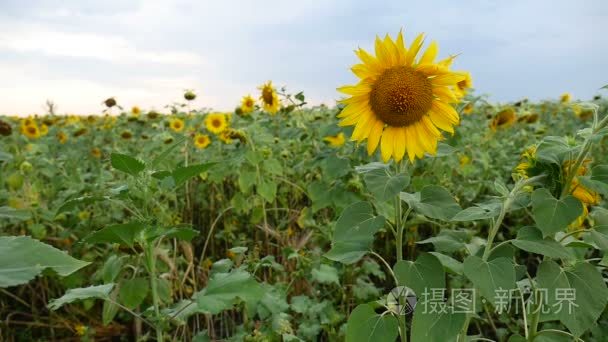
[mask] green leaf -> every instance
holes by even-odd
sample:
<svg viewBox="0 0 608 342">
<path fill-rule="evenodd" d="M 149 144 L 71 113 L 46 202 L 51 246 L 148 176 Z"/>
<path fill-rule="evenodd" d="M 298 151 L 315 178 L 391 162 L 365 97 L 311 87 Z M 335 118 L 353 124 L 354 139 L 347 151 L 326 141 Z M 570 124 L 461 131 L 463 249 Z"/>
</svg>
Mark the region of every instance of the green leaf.
<svg viewBox="0 0 608 342">
<path fill-rule="evenodd" d="M 542 141 L 536 148 L 536 157 L 538 160 L 561 166 L 563 163 L 564 157 L 571 152 L 571 148 L 567 141 L 565 137 L 550 136 L 546 136 Z"/>
<path fill-rule="evenodd" d="M 235 270 L 229 273 L 216 273 L 211 276 L 206 288 L 201 291 L 197 292 L 193 298 L 196 302 L 199 311 L 213 314 L 217 314 L 224 310 L 231 308 L 235 300 L 239 298 L 246 302 L 256 302 L 263 296 L 263 289 L 254 279 L 250 274 L 242 270 Z"/>
<path fill-rule="evenodd" d="M 145 169 L 145 163 L 140 160 L 128 155 L 117 153 L 111 153 L 111 164 L 113 168 L 131 175 L 136 176 Z"/>
<path fill-rule="evenodd" d="M 122 269 L 123 263 L 122 259 L 115 255 L 110 255 L 105 262 L 101 270 L 102 274 L 102 279 L 104 283 L 113 283 L 119 274 Z"/>
<path fill-rule="evenodd" d="M 324 255 L 329 259 L 347 264 L 354 263 L 361 259 L 367 252 L 370 248 L 374 238 L 375 233 L 385 225 L 385 218 L 382 216 L 375 216 L 371 204 L 367 202 L 358 202 L 351 205 L 345 209 L 336 223 L 333 237 L 331 250 Z"/>
<path fill-rule="evenodd" d="M 267 171 L 272 174 L 278 175 L 282 175 L 283 173 L 283 168 L 281 164 L 277 159 L 273 158 L 270 158 L 265 160 L 262 164 L 263 168 Z"/>
<path fill-rule="evenodd" d="M 256 189 L 258 193 L 262 198 L 268 202 L 270 202 L 274 201 L 275 197 L 276 197 L 277 185 L 276 183 L 262 179 L 259 184 L 258 184 Z"/>
<path fill-rule="evenodd" d="M 185 136 L 177 139 L 173 144 L 168 147 L 155 158 L 152 160 L 151 165 L 152 168 L 156 168 L 163 160 L 171 154 L 171 152 L 185 141 L 186 137 Z"/>
<path fill-rule="evenodd" d="M 83 239 L 84 242 L 91 243 L 117 243 L 131 247 L 134 245 L 136 239 L 145 228 L 145 224 L 143 222 L 135 221 L 124 224 L 120 224 L 108 226 L 89 235 Z"/>
<path fill-rule="evenodd" d="M 410 179 L 409 175 L 405 174 L 392 175 L 385 169 L 378 168 L 365 173 L 364 180 L 367 187 L 374 197 L 381 201 L 386 201 L 393 198 L 406 188 L 409 183 Z"/>
<path fill-rule="evenodd" d="M 583 262 L 576 264 L 572 269 L 563 269 L 553 261 L 543 261 L 540 265 L 536 275 L 539 288 L 547 289 L 548 299 L 546 303 L 551 310 L 569 330 L 572 334 L 578 337 L 594 325 L 608 303 L 608 290 L 601 275 L 592 264 Z M 559 294 L 567 291 L 572 291 L 573 295 L 572 301 L 575 305 L 570 306 Z M 560 298 L 562 303 L 561 310 L 559 306 Z"/>
<path fill-rule="evenodd" d="M 142 304 L 146 297 L 149 291 L 149 279 L 145 278 L 134 278 L 130 279 L 127 279 L 121 282 L 119 294 L 119 298 L 121 303 L 129 309 L 133 309 L 137 307 Z"/>
<path fill-rule="evenodd" d="M 247 193 L 252 187 L 255 183 L 256 181 L 256 172 L 254 171 L 243 171 L 239 173 L 238 184 L 240 189 L 243 193 Z"/>
<path fill-rule="evenodd" d="M 406 286 L 412 289 L 418 297 L 421 297 L 424 292 L 428 292 L 433 288 L 445 288 L 445 276 L 442 265 L 436 257 L 427 253 L 423 253 L 414 262 L 403 260 L 397 262 L 394 267 L 394 272 L 400 286 Z"/>
<path fill-rule="evenodd" d="M 579 217 L 583 212 L 583 207 L 580 201 L 573 196 L 569 195 L 560 200 L 553 197 L 547 189 L 542 188 L 534 191 L 532 195 L 532 214 L 537 226 L 542 232 L 544 236 L 550 236 L 567 228 L 569 224 Z"/>
<path fill-rule="evenodd" d="M 445 229 L 441 230 L 439 234 L 421 241 L 415 243 L 420 244 L 432 243 L 436 250 L 442 252 L 450 253 L 455 252 L 462 249 L 466 247 L 466 243 L 472 238 L 468 232 L 460 230 L 453 230 Z"/>
<path fill-rule="evenodd" d="M 522 250 L 532 253 L 543 255 L 552 258 L 559 258 L 568 259 L 574 256 L 562 245 L 550 237 L 545 237 L 543 240 L 542 232 L 534 227 L 523 227 L 518 232 L 517 239 L 513 240 L 512 244 Z"/>
<path fill-rule="evenodd" d="M 145 239 L 148 241 L 152 241 L 157 238 L 161 237 L 170 238 L 175 238 L 181 240 L 187 241 L 191 241 L 195 237 L 199 235 L 199 231 L 193 229 L 188 225 L 184 225 L 176 227 L 172 227 L 168 229 L 162 227 L 158 227 L 145 231 Z"/>
<path fill-rule="evenodd" d="M 416 306 L 412 323 L 411 341 L 445 342 L 456 341 L 456 337 L 464 324 L 466 315 L 464 313 L 456 312 L 449 308 L 447 310 L 439 312 L 441 310 L 431 310 L 429 305 L 419 301 Z M 437 305 L 437 302 L 430 303 Z"/>
<path fill-rule="evenodd" d="M 397 318 L 389 314 L 381 315 L 376 313 L 371 305 L 367 304 L 360 304 L 351 313 L 348 320 L 346 330 L 346 342 L 366 342 L 389 341 L 395 341 L 398 334 L 398 323 Z"/>
<path fill-rule="evenodd" d="M 88 265 L 89 263 L 75 259 L 64 252 L 27 236 L 20 236 L 16 237 L 8 236 L 6 237 L 0 237 L 0 288 L 24 284 L 33 279 L 40 274 L 47 268 L 51 269 L 61 276 L 65 277 Z"/>
<path fill-rule="evenodd" d="M 440 186 L 430 185 L 423 188 L 420 193 L 411 194 L 402 192 L 400 194 L 401 199 L 408 203 L 409 206 L 419 213 L 429 218 L 438 219 L 448 221 L 462 210 L 462 209 L 447 190 Z"/>
<path fill-rule="evenodd" d="M 429 254 L 431 254 L 435 256 L 440 262 L 443 265 L 444 269 L 454 274 L 462 275 L 463 273 L 463 264 L 459 261 L 451 257 L 441 253 L 435 252 L 429 252 Z"/>
<path fill-rule="evenodd" d="M 605 196 L 608 196 L 608 165 L 597 165 L 592 168 L 591 172 L 591 176 L 583 176 L 578 178 L 583 185 L 587 188 L 594 191 L 600 193 Z"/>
<path fill-rule="evenodd" d="M 476 256 L 468 256 L 464 262 L 464 273 L 480 291 L 483 296 L 494 305 L 496 300 L 497 290 L 510 290 L 516 288 L 515 278 L 516 278 L 514 265 L 511 260 L 501 257 L 488 261 L 484 261 L 480 258 Z"/>
<path fill-rule="evenodd" d="M 324 173 L 324 177 L 327 177 L 327 179 L 334 179 L 339 178 L 349 173 L 351 169 L 350 160 L 346 158 L 341 158 L 334 155 L 331 155 L 324 160 L 322 164 L 322 168 Z"/>
<path fill-rule="evenodd" d="M 174 187 L 178 187 L 182 185 L 192 178 L 206 171 L 217 163 L 212 162 L 207 163 L 197 164 L 177 168 L 171 172 L 171 176 L 173 179 L 175 184 Z"/>
<path fill-rule="evenodd" d="M 79 205 L 88 205 L 96 202 L 110 199 L 110 196 L 85 196 L 81 197 L 75 198 L 69 200 L 62 204 L 60 208 L 56 212 L 56 216 L 64 212 L 71 210 Z"/>
<path fill-rule="evenodd" d="M 597 245 L 600 250 L 604 251 L 608 251 L 608 225 L 605 225 L 601 226 L 596 226 L 592 228 L 589 232 L 590 239 Z"/>
<path fill-rule="evenodd" d="M 488 206 L 480 207 L 482 206 L 472 206 L 461 211 L 451 218 L 451 221 L 457 222 L 461 222 L 474 221 L 492 218 L 498 216 L 500 211 L 500 206 L 496 206 L 492 207 Z"/>
<path fill-rule="evenodd" d="M 329 265 L 322 264 L 317 268 L 313 269 L 311 272 L 312 279 L 320 283 L 325 284 L 329 284 L 334 283 L 339 285 L 339 280 L 338 273 L 337 269 Z"/>
<path fill-rule="evenodd" d="M 2 206 L 1 208 L 0 206 L 0 219 L 6 219 L 18 221 L 23 221 L 27 220 L 31 218 L 31 215 L 29 211 L 24 209 L 17 209 L 10 207 L 6 206 Z"/>
<path fill-rule="evenodd" d="M 66 304 L 81 300 L 93 298 L 107 300 L 115 284 L 111 283 L 97 286 L 92 286 L 84 288 L 79 288 L 69 289 L 62 297 L 49 301 L 48 308 L 53 311 L 58 309 L 62 306 Z"/>
</svg>

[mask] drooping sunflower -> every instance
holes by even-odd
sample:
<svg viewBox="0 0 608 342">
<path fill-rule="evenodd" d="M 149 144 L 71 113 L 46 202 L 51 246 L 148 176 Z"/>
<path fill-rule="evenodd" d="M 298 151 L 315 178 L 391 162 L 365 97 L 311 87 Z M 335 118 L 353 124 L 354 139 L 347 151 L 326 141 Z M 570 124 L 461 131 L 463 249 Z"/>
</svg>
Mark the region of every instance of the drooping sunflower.
<svg viewBox="0 0 608 342">
<path fill-rule="evenodd" d="M 454 87 L 454 91 L 455 95 L 459 98 L 463 98 L 466 95 L 467 91 L 473 87 L 472 82 L 472 78 L 469 72 L 461 72 L 465 77 L 466 78 L 461 81 L 457 82 L 455 89 Z"/>
<path fill-rule="evenodd" d="M 128 130 L 123 130 L 125 131 L 121 132 L 121 138 L 127 140 L 131 139 L 133 136 L 132 132 Z"/>
<path fill-rule="evenodd" d="M 513 108 L 506 108 L 497 113 L 491 122 L 489 127 L 493 130 L 496 130 L 500 128 L 504 128 L 509 126 L 513 124 L 516 120 L 516 114 Z"/>
<path fill-rule="evenodd" d="M 570 102 L 571 98 L 571 94 L 569 93 L 563 93 L 560 97 L 560 102 L 562 103 L 566 103 Z"/>
<path fill-rule="evenodd" d="M 337 148 L 343 146 L 345 142 L 345 137 L 343 132 L 341 132 L 334 136 L 326 136 L 323 140 L 329 143 L 330 146 L 333 147 Z"/>
<path fill-rule="evenodd" d="M 210 145 L 211 141 L 208 135 L 198 134 L 196 134 L 194 138 L 194 146 L 199 149 L 204 149 L 208 147 Z"/>
<path fill-rule="evenodd" d="M 264 110 L 273 115 L 277 113 L 280 107 L 280 101 L 276 91 L 272 84 L 272 81 L 269 81 L 258 88 L 261 90 L 261 94 L 260 99 L 262 102 Z"/>
<path fill-rule="evenodd" d="M 99 159 L 101 158 L 102 154 L 101 150 L 99 148 L 95 147 L 96 148 L 91 149 L 90 153 L 94 158 Z"/>
<path fill-rule="evenodd" d="M 248 114 L 252 112 L 255 108 L 255 102 L 254 98 L 250 95 L 248 95 L 243 97 L 241 103 L 241 107 L 240 107 L 243 114 Z"/>
<path fill-rule="evenodd" d="M 218 138 L 223 142 L 226 144 L 232 144 L 233 142 L 233 140 L 231 135 L 230 130 L 224 130 L 218 134 Z"/>
<path fill-rule="evenodd" d="M 352 67 L 352 72 L 362 80 L 357 84 L 338 88 L 341 92 L 351 96 L 339 102 L 347 105 L 337 117 L 342 118 L 339 126 L 355 126 L 351 139 L 360 142 L 367 139 L 367 151 L 371 155 L 380 144 L 382 158 L 386 163 L 392 157 L 399 162 L 407 151 L 410 161 L 424 156 L 425 152 L 436 154 L 437 143 L 442 137 L 440 130 L 454 133 L 453 127 L 459 123 L 459 115 L 451 104 L 459 101 L 453 91 L 459 81 L 466 79 L 463 74 L 450 71 L 449 67 L 454 57 L 435 62 L 439 46 L 433 41 L 419 59 L 417 57 L 423 45 L 423 34 L 418 35 L 407 49 L 401 31 L 394 40 L 387 34 L 384 39 L 376 38 L 375 45 L 375 56 L 360 48 L 354 52 L 363 62 Z"/>
<path fill-rule="evenodd" d="M 68 138 L 68 136 L 62 131 L 60 131 L 56 136 L 58 140 L 61 144 L 65 144 L 67 142 Z"/>
<path fill-rule="evenodd" d="M 175 132 L 180 132 L 184 129 L 185 125 L 184 126 L 184 121 L 178 118 L 174 118 L 170 120 L 169 127 Z"/>
<path fill-rule="evenodd" d="M 206 116 L 205 121 L 205 125 L 207 130 L 214 134 L 218 134 L 224 131 L 228 126 L 228 121 L 226 115 L 219 113 L 211 113 Z"/>
</svg>

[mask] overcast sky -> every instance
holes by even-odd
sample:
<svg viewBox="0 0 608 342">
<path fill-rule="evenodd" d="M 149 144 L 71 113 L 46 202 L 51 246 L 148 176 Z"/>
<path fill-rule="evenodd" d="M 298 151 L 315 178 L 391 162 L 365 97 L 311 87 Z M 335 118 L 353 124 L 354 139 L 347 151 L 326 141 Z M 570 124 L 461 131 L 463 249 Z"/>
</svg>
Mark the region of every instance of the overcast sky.
<svg viewBox="0 0 608 342">
<path fill-rule="evenodd" d="M 295 92 L 303 90 L 310 102 L 333 105 L 339 95 L 334 88 L 355 81 L 348 68 L 357 60 L 352 51 L 358 47 L 371 48 L 375 34 L 396 33 L 403 26 L 408 42 L 416 32 L 425 32 L 429 38 L 439 42 L 441 56 L 460 53 L 455 68 L 471 71 L 477 93 L 489 94 L 492 101 L 554 98 L 567 91 L 577 98 L 587 99 L 598 93 L 597 89 L 608 83 L 608 1 L 447 1 L 286 0 L 179 0 L 175 1 L 81 0 L 64 1 L 38 0 L 0 0 L 0 113 L 41 113 L 45 99 L 55 100 L 61 112 L 86 114 L 100 112 L 104 98 L 115 96 L 121 105 L 161 109 L 164 105 L 180 99 L 184 89 L 193 88 L 199 95 L 196 105 L 230 111 L 244 94 L 251 93 L 257 96 L 257 86 L 268 79 Z"/>
</svg>

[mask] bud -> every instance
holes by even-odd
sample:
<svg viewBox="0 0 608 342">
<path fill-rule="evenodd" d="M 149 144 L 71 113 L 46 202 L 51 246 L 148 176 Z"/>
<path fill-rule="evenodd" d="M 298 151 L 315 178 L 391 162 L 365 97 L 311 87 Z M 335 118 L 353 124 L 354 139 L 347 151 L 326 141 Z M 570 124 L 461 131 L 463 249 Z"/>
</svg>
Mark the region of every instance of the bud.
<svg viewBox="0 0 608 342">
<path fill-rule="evenodd" d="M 31 172 L 32 168 L 32 164 L 27 161 L 25 161 L 20 164 L 20 170 L 23 174 L 27 174 L 27 173 Z"/>
<path fill-rule="evenodd" d="M 193 91 L 189 90 L 185 92 L 184 97 L 187 101 L 191 101 L 195 99 L 196 99 L 196 95 Z"/>
</svg>

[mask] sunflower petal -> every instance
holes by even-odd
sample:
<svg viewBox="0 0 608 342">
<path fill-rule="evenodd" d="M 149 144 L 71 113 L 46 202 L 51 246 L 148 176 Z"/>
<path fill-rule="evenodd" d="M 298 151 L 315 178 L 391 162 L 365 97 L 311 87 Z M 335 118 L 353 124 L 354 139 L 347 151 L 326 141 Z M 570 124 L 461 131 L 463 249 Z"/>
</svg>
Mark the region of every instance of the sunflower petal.
<svg viewBox="0 0 608 342">
<path fill-rule="evenodd" d="M 409 49 L 408 50 L 406 58 L 406 65 L 409 65 L 408 66 L 413 64 L 417 55 L 423 44 L 424 37 L 424 33 L 420 33 L 411 44 Z"/>
<path fill-rule="evenodd" d="M 397 36 L 395 43 L 396 46 L 398 51 L 398 65 L 404 65 L 406 61 L 407 51 L 407 47 L 406 49 L 405 44 L 403 36 L 403 30 L 400 30 L 400 31 Z"/>
<path fill-rule="evenodd" d="M 465 75 L 457 73 L 450 73 L 448 74 L 440 75 L 430 79 L 432 84 L 435 86 L 445 86 L 454 85 L 461 81 L 465 79 Z"/>
<path fill-rule="evenodd" d="M 404 133 L 405 143 L 408 155 L 410 162 L 413 162 L 415 158 L 414 138 L 412 135 L 410 127 L 408 126 L 409 127 L 404 127 Z"/>
<path fill-rule="evenodd" d="M 444 116 L 446 118 L 453 124 L 458 124 L 459 122 L 459 118 L 458 114 L 454 108 L 452 106 L 441 101 L 436 100 L 432 102 L 431 111 Z"/>
<path fill-rule="evenodd" d="M 358 102 L 360 103 L 355 103 L 347 105 L 337 116 L 339 118 L 343 118 L 355 115 L 356 116 L 361 113 L 370 109 L 368 104 L 364 102 Z"/>
<path fill-rule="evenodd" d="M 371 91 L 371 87 L 369 83 L 366 83 L 362 82 L 356 85 L 352 85 L 344 86 L 337 88 L 338 91 L 348 95 L 357 96 L 365 95 L 369 93 Z"/>
<path fill-rule="evenodd" d="M 433 94 L 437 97 L 442 101 L 448 103 L 455 103 L 459 101 L 457 97 L 452 90 L 447 87 L 442 86 L 440 87 L 433 87 Z"/>
<path fill-rule="evenodd" d="M 368 155 L 372 155 L 376 149 L 380 141 L 383 132 L 384 124 L 381 120 L 376 120 L 376 121 L 371 130 L 368 137 L 367 148 Z"/>
<path fill-rule="evenodd" d="M 427 76 L 435 76 L 442 75 L 450 73 L 450 70 L 446 67 L 439 64 L 420 64 L 416 66 L 416 71 L 417 71 L 421 72 Z"/>
<path fill-rule="evenodd" d="M 361 141 L 368 137 L 366 134 L 369 134 L 369 130 L 371 129 L 371 125 L 376 121 L 374 114 L 370 112 L 366 112 L 360 116 L 357 122 L 354 130 L 351 136 L 351 141 Z"/>
<path fill-rule="evenodd" d="M 393 151 L 394 137 L 394 127 L 388 126 L 384 131 L 381 138 L 381 155 L 384 162 L 388 162 L 391 156 Z"/>
<path fill-rule="evenodd" d="M 438 45 L 436 41 L 432 41 L 429 45 L 424 53 L 420 59 L 419 64 L 426 64 L 433 63 L 438 53 Z"/>
<path fill-rule="evenodd" d="M 406 128 L 402 127 L 396 127 L 394 130 L 394 142 L 393 155 L 394 159 L 398 162 L 402 160 L 405 153 L 406 148 L 406 144 L 405 133 Z"/>
</svg>

